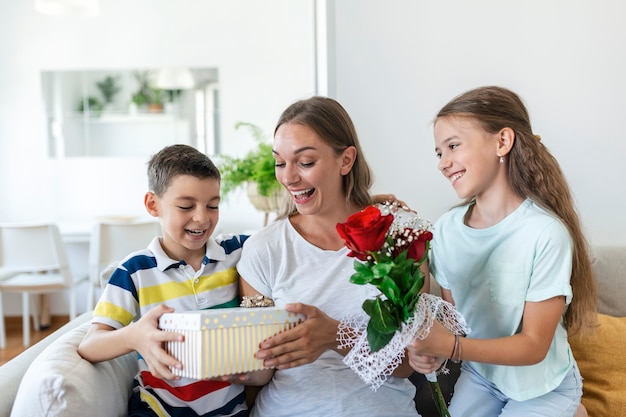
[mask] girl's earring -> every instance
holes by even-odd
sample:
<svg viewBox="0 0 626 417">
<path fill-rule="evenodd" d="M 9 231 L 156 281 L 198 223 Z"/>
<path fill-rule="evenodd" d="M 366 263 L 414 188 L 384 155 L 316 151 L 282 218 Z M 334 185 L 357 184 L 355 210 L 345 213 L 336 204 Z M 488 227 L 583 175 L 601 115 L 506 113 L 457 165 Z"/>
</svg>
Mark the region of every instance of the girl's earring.
<svg viewBox="0 0 626 417">
<path fill-rule="evenodd" d="M 505 157 L 501 156 L 499 158 L 499 163 L 504 163 L 504 158 Z"/>
</svg>

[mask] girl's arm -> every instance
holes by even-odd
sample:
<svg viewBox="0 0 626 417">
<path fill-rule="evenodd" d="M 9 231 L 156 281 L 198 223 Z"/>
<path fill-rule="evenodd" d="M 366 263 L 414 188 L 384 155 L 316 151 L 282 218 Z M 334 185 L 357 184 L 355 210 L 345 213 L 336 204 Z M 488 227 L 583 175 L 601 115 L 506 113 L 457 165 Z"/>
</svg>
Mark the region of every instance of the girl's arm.
<svg viewBox="0 0 626 417">
<path fill-rule="evenodd" d="M 459 338 L 459 347 L 460 355 L 452 358 L 492 364 L 515 366 L 523 366 L 536 364 L 544 359 L 550 346 L 565 306 L 565 296 L 558 296 L 539 302 L 526 302 L 523 317 L 523 326 L 521 332 L 512 336 L 492 339 L 485 339 Z M 448 357 L 454 349 L 455 337 L 436 321 L 428 337 L 423 340 L 415 340 L 409 348 L 409 355 L 420 355 Z"/>
</svg>

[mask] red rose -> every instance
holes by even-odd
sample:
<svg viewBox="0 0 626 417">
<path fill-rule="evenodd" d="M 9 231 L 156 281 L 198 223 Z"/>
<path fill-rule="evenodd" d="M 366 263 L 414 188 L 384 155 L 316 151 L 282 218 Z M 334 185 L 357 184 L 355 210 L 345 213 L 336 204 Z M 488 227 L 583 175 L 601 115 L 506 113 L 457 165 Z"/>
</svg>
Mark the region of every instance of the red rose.
<svg viewBox="0 0 626 417">
<path fill-rule="evenodd" d="M 352 251 L 347 255 L 365 261 L 370 252 L 375 252 L 380 250 L 386 238 L 387 232 L 394 218 L 391 214 L 383 216 L 378 208 L 373 206 L 369 206 L 363 210 L 348 217 L 345 223 L 338 223 L 336 226 L 337 231 L 342 239 L 344 239 L 346 247 Z"/>
<path fill-rule="evenodd" d="M 416 261 L 420 261 L 424 256 L 427 250 L 427 242 L 431 240 L 433 236 L 430 231 L 426 231 L 419 234 L 418 238 L 413 240 L 408 248 L 407 258 L 413 259 Z"/>
</svg>

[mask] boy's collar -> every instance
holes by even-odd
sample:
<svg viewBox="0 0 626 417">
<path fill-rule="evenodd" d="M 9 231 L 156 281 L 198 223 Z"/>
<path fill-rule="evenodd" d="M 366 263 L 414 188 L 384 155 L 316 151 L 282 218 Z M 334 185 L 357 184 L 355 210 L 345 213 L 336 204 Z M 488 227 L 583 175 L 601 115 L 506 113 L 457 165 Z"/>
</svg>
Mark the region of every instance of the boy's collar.
<svg viewBox="0 0 626 417">
<path fill-rule="evenodd" d="M 169 257 L 162 248 L 159 237 L 155 237 L 149 245 L 148 248 L 154 255 L 157 263 L 157 268 L 162 271 L 177 267 L 182 264 L 181 260 L 176 260 Z M 211 237 L 206 244 L 205 257 L 203 260 L 203 264 L 207 264 L 211 261 L 223 261 L 226 257 L 224 248 Z"/>
</svg>

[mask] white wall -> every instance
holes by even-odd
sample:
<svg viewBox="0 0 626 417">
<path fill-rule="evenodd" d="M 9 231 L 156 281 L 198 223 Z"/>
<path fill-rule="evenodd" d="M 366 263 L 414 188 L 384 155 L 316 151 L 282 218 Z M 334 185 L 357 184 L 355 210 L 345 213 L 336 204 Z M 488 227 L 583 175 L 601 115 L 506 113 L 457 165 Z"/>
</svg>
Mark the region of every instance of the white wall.
<svg viewBox="0 0 626 417">
<path fill-rule="evenodd" d="M 626 97 L 625 57 L 626 29 L 619 20 L 626 14 L 626 5 L 617 0 L 532 0 L 512 2 L 493 0 L 451 0 L 429 1 L 399 0 L 329 0 L 331 19 L 328 65 L 328 92 L 346 106 L 355 121 L 368 158 L 376 174 L 376 192 L 394 192 L 432 221 L 457 200 L 451 187 L 436 170 L 430 121 L 440 107 L 456 94 L 481 85 L 498 84 L 514 89 L 526 100 L 537 133 L 558 158 L 568 178 L 593 244 L 626 244 L 626 200 L 620 166 L 626 151 L 621 125 Z M 107 158 L 48 160 L 44 145 L 42 120 L 38 119 L 39 70 L 168 65 L 173 62 L 193 66 L 219 66 L 224 110 L 234 115 L 223 123 L 224 130 L 236 120 L 253 121 L 271 131 L 278 115 L 293 100 L 310 95 L 314 90 L 295 87 L 302 81 L 313 84 L 312 35 L 294 36 L 303 21 L 284 18 L 282 13 L 271 13 L 271 7 L 303 10 L 302 0 L 103 0 L 101 16 L 90 20 L 60 20 L 34 14 L 30 1 L 8 0 L 0 4 L 0 221 L 23 220 L 45 217 L 72 219 L 105 214 L 144 213 L 141 198 L 145 188 L 145 160 L 117 159 L 113 168 Z M 223 208 L 221 225 L 228 230 L 257 228 L 263 217 L 252 210 L 244 195 L 233 197 Z M 275 75 L 286 64 L 302 64 L 304 69 L 290 71 L 288 77 Z M 224 146 L 227 153 L 240 152 L 246 147 L 235 141 Z M 235 60 L 226 67 L 219 62 L 227 57 Z M 278 50 L 269 46 L 280 42 L 289 43 Z M 261 63 L 270 63 L 271 70 L 258 70 Z M 277 94 L 277 86 L 293 88 Z"/>
<path fill-rule="evenodd" d="M 253 122 L 271 133 L 282 110 L 296 99 L 307 97 L 315 92 L 315 73 L 313 0 L 101 0 L 101 13 L 95 18 L 59 18 L 35 13 L 32 0 L 1 0 L 0 5 L 0 222 L 55 221 L 85 224 L 97 216 L 124 215 L 146 216 L 142 198 L 147 188 L 146 163 L 149 156 L 128 158 L 82 158 L 48 159 L 41 102 L 41 70 L 102 70 L 186 66 L 194 68 L 218 68 L 219 75 L 222 152 L 241 156 L 254 142 L 242 132 L 234 132 L 235 121 Z M 231 197 L 222 207 L 218 231 L 244 232 L 263 226 L 263 214 L 254 210 L 244 193 Z M 71 243 L 70 248 L 76 277 L 86 272 L 86 247 Z M 20 304 L 5 298 L 5 308 L 8 314 L 19 313 Z M 53 299 L 53 314 L 68 310 L 63 304 Z M 84 297 L 79 297 L 79 311 L 84 304 Z"/>
<path fill-rule="evenodd" d="M 412 0 L 335 0 L 334 9 L 336 98 L 345 106 L 354 119 L 368 159 L 376 175 L 376 191 L 396 193 L 424 216 L 433 220 L 458 200 L 452 188 L 437 170 L 432 135 L 432 119 L 440 108 L 455 95 L 475 87 L 494 84 L 508 87 L 519 93 L 528 106 L 535 131 L 560 162 L 570 184 L 590 240 L 594 244 L 626 244 L 626 188 L 623 184 L 623 160 L 626 154 L 626 142 L 622 125 L 626 108 L 626 29 L 622 19 L 626 14 L 626 3 L 616 0 L 529 0 L 525 1 L 465 0 L 416 1 Z"/>
<path fill-rule="evenodd" d="M 102 0 L 100 16 L 92 18 L 61 18 L 42 15 L 34 11 L 32 1 L 9 0 L 0 2 L 0 212 L 0 221 L 25 221 L 46 219 L 74 221 L 104 215 L 144 215 L 143 196 L 147 186 L 145 164 L 150 155 L 140 158 L 73 158 L 50 160 L 47 156 L 41 100 L 40 71 L 45 70 L 157 68 L 172 66 L 217 67 L 219 74 L 222 149 L 225 154 L 242 155 L 254 142 L 242 132 L 235 133 L 234 124 L 239 120 L 256 123 L 270 133 L 281 111 L 294 100 L 311 95 L 315 90 L 313 0 Z M 245 230 L 262 224 L 263 215 L 255 211 L 245 198 L 233 198 L 223 215 L 224 226 L 233 231 Z"/>
</svg>

